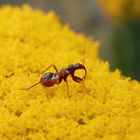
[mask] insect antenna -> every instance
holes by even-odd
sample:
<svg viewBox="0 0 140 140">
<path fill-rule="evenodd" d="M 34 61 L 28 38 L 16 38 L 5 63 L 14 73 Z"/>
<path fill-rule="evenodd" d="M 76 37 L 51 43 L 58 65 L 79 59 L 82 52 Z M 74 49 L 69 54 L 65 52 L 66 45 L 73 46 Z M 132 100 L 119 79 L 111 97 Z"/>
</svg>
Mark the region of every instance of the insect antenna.
<svg viewBox="0 0 140 140">
<path fill-rule="evenodd" d="M 86 54 L 86 43 L 87 43 L 91 42 L 91 38 L 88 39 L 88 40 L 84 42 L 84 44 L 83 48 L 84 46 L 83 51 L 84 55 L 83 56 L 83 61 L 82 59 L 83 66 L 85 64 Z M 85 87 L 85 82 L 83 79 L 80 83 L 82 84 L 82 93 L 83 91 L 83 90 L 87 90 L 86 85 Z M 86 77 L 82 78 L 84 79 Z M 85 74 L 85 76 L 86 76 L 86 75 Z"/>
<path fill-rule="evenodd" d="M 85 64 L 86 54 L 86 43 L 87 43 L 91 42 L 91 38 L 88 39 L 88 40 L 84 42 L 84 44 L 83 48 L 84 46 L 83 51 L 84 55 L 83 56 L 82 64 L 84 65 Z"/>
<path fill-rule="evenodd" d="M 84 51 L 83 62 L 83 66 L 85 63 L 85 57 L 86 59 L 85 52 L 85 47 L 86 43 L 84 43 Z"/>
</svg>

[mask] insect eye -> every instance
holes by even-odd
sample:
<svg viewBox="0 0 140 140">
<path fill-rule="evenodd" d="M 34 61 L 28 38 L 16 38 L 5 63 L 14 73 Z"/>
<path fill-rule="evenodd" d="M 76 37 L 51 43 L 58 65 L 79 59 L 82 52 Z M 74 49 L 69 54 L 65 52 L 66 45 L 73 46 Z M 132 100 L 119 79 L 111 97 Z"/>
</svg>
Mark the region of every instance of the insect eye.
<svg viewBox="0 0 140 140">
<path fill-rule="evenodd" d="M 69 65 L 67 69 L 68 71 L 74 68 L 74 65 L 72 64 L 70 65 Z"/>
</svg>

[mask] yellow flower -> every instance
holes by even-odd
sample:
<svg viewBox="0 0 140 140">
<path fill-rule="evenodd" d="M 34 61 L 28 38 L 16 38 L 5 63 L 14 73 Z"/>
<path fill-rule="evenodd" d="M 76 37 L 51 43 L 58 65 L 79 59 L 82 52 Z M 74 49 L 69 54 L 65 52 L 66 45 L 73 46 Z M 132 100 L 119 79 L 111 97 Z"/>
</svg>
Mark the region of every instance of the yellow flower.
<svg viewBox="0 0 140 140">
<path fill-rule="evenodd" d="M 106 140 L 127 139 L 140 139 L 140 84 L 136 81 L 131 81 L 130 78 L 123 77 L 118 70 L 111 72 L 108 63 L 101 60 L 98 56 L 99 41 L 92 41 L 86 44 L 87 40 L 82 34 L 78 34 L 72 31 L 68 26 L 60 24 L 57 16 L 53 12 L 46 14 L 38 10 L 33 10 L 29 7 L 25 5 L 23 8 L 12 7 L 8 6 L 1 8 L 0 13 L 0 139 L 14 139 L 55 140 L 63 139 L 64 140 L 83 140 L 102 139 Z M 88 72 L 85 82 L 86 89 L 83 89 L 82 85 L 73 81 L 70 76 L 68 79 L 70 98 L 67 95 L 67 89 L 64 81 L 62 83 L 49 88 L 38 85 L 27 91 L 20 89 L 26 88 L 39 81 L 41 76 L 40 73 L 51 64 L 55 64 L 59 70 L 64 67 L 66 67 L 70 64 L 81 63 L 84 57 L 84 43 L 86 43 L 85 52 L 85 66 Z M 82 74 L 81 70 L 76 74 Z M 54 69 L 48 70 L 54 72 Z"/>
<path fill-rule="evenodd" d="M 120 21 L 131 20 L 140 18 L 140 1 L 138 0 L 115 0 L 117 1 L 111 0 L 99 0 L 100 3 L 106 15 L 107 15 L 113 19 L 114 19 L 118 21 Z"/>
</svg>

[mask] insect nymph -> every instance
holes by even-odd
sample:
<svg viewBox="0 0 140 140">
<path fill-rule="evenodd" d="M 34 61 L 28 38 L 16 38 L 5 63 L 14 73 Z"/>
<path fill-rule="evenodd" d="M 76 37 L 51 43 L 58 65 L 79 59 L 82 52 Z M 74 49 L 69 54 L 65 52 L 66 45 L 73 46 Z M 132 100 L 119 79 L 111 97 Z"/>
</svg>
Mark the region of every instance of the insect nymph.
<svg viewBox="0 0 140 140">
<path fill-rule="evenodd" d="M 67 85 L 67 89 L 68 87 L 67 79 L 70 74 L 72 78 L 75 82 L 82 83 L 87 74 L 87 71 L 85 66 L 79 63 L 75 64 L 71 64 L 66 68 L 64 68 L 59 71 L 58 70 L 55 65 L 51 65 L 45 69 L 42 73 L 43 73 L 49 69 L 49 68 L 53 67 L 55 69 L 55 73 L 49 72 L 45 73 L 41 78 L 39 82 L 33 85 L 26 89 L 23 90 L 28 90 L 37 85 L 37 84 L 41 84 L 46 87 L 50 87 L 55 85 L 56 84 L 60 84 L 62 81 L 63 79 L 66 83 Z M 75 76 L 75 71 L 80 69 L 85 71 L 83 72 L 85 72 L 83 77 L 81 78 L 77 76 Z"/>
</svg>

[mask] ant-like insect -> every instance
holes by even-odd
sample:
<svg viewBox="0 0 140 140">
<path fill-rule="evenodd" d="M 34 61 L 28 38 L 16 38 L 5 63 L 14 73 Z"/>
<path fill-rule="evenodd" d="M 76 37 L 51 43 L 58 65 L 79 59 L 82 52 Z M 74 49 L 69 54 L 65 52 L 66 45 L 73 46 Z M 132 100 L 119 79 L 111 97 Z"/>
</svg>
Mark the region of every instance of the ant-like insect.
<svg viewBox="0 0 140 140">
<path fill-rule="evenodd" d="M 39 82 L 33 85 L 26 89 L 23 90 L 28 90 L 35 86 L 39 84 L 41 84 L 46 87 L 50 87 L 56 84 L 58 84 L 62 82 L 63 79 L 65 81 L 67 85 L 67 90 L 68 88 L 68 84 L 67 79 L 70 74 L 72 78 L 75 82 L 82 83 L 84 78 L 85 78 L 87 74 L 87 70 L 86 70 L 85 66 L 79 63 L 75 64 L 76 65 L 72 64 L 70 65 L 66 68 L 61 69 L 58 73 L 58 70 L 55 65 L 51 65 L 45 69 L 42 73 L 43 73 L 49 69 L 49 68 L 53 67 L 55 69 L 56 73 L 49 72 L 44 74 L 41 78 Z M 79 69 L 83 69 L 85 73 L 85 75 L 81 78 L 77 76 L 75 76 L 75 71 Z"/>
<path fill-rule="evenodd" d="M 87 72 L 85 65 L 84 67 L 85 55 L 85 43 L 84 45 L 84 57 L 83 64 L 78 63 L 76 64 L 71 64 L 66 68 L 64 68 L 59 71 L 58 70 L 54 64 L 53 66 L 53 64 L 46 68 L 42 73 L 42 74 L 52 67 L 53 67 L 56 72 L 55 73 L 49 72 L 44 74 L 41 78 L 39 82 L 33 85 L 28 88 L 22 90 L 28 90 L 35 86 L 39 84 L 41 84 L 46 87 L 50 87 L 55 85 L 56 84 L 60 84 L 62 81 L 63 79 L 66 83 L 67 87 L 67 92 L 68 90 L 68 84 L 67 79 L 69 75 L 71 76 L 74 81 L 82 84 L 85 89 L 84 83 L 83 83 L 85 76 L 86 78 Z M 75 71 L 77 70 L 81 70 L 79 69 L 84 70 L 85 73 L 83 77 L 81 78 L 77 76 L 75 76 Z M 68 95 L 70 98 L 69 94 L 68 92 Z"/>
</svg>

